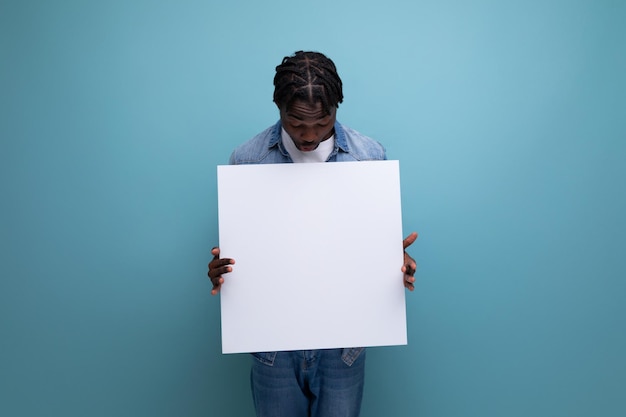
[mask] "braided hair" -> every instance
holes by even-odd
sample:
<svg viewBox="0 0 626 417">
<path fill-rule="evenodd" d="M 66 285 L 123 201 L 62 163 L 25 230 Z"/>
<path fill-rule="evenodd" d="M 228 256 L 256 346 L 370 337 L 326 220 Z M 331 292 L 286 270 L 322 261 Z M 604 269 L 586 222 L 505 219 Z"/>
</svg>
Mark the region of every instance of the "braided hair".
<svg viewBox="0 0 626 417">
<path fill-rule="evenodd" d="M 320 102 L 325 113 L 330 114 L 331 108 L 336 107 L 343 101 L 342 82 L 337 72 L 335 65 L 331 59 L 318 52 L 310 52 L 298 51 L 292 56 L 285 57 L 280 65 L 276 67 L 276 73 L 274 79 L 274 93 L 273 100 L 279 108 L 289 108 L 294 101 L 299 100 L 314 104 Z"/>
</svg>

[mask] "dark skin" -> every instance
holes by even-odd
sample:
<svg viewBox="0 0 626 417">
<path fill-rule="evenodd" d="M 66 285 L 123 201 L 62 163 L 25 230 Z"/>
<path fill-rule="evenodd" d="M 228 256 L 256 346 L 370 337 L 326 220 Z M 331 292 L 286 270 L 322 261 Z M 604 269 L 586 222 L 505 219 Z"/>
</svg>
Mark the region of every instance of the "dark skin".
<svg viewBox="0 0 626 417">
<path fill-rule="evenodd" d="M 336 118 L 336 107 L 331 108 L 329 113 L 324 112 L 320 101 L 314 104 L 297 100 L 288 108 L 279 106 L 281 125 L 290 136 L 299 150 L 307 153 L 317 148 L 320 143 L 330 138 L 334 133 L 334 126 Z M 214 247 L 211 252 L 213 259 L 208 265 L 208 274 L 213 286 L 211 292 L 212 296 L 218 294 L 224 281 L 223 275 L 232 272 L 232 266 L 236 261 L 231 258 L 220 258 L 220 251 L 218 247 Z M 410 291 L 414 290 L 416 262 L 406 251 L 407 247 L 414 243 L 418 236 L 417 232 L 413 232 L 403 240 L 404 260 L 401 270 L 404 275 L 403 281 L 406 288 Z"/>
<path fill-rule="evenodd" d="M 325 113 L 320 102 L 313 105 L 307 102 L 295 100 L 289 109 L 284 106 L 280 108 L 280 118 L 282 126 L 292 139 L 298 150 L 305 152 L 311 151 L 317 148 L 320 143 L 330 138 L 334 133 L 334 126 L 336 119 L 336 107 L 332 107 L 329 113 Z"/>
</svg>

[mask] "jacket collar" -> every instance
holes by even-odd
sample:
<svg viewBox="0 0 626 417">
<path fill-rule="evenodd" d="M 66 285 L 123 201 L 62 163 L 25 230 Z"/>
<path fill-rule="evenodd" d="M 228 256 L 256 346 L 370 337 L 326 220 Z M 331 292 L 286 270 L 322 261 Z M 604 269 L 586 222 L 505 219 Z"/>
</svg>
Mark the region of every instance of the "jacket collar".
<svg viewBox="0 0 626 417">
<path fill-rule="evenodd" d="M 334 127 L 335 143 L 335 147 L 345 152 L 349 151 L 345 132 L 341 124 L 337 121 L 335 121 Z M 281 133 L 282 125 L 280 119 L 274 126 L 272 130 L 270 139 L 268 144 L 268 148 L 272 148 L 280 143 L 280 147 L 278 148 L 283 148 L 281 140 Z"/>
</svg>

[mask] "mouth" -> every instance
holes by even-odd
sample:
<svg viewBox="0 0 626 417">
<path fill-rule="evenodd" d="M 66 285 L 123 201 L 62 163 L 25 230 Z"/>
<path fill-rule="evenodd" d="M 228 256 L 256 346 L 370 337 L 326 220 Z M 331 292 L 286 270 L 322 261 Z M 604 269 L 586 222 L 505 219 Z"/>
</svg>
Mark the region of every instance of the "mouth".
<svg viewBox="0 0 626 417">
<path fill-rule="evenodd" d="M 316 144 L 302 144 L 299 146 L 299 150 L 303 152 L 308 152 L 312 151 L 316 149 L 318 145 Z"/>
</svg>

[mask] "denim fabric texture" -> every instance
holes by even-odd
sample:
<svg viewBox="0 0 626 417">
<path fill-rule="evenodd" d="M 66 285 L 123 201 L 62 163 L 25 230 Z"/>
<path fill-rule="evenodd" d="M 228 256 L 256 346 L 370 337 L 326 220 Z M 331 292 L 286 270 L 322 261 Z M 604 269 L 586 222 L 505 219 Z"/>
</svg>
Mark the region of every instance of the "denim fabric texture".
<svg viewBox="0 0 626 417">
<path fill-rule="evenodd" d="M 252 393 L 257 417 L 358 417 L 360 410 L 364 383 L 365 349 L 360 347 L 353 348 L 276 352 L 265 352 L 253 353 L 253 364 L 251 374 Z M 229 161 L 230 165 L 243 164 L 261 164 L 294 163 L 282 142 L 281 135 L 282 124 L 279 120 L 275 125 L 268 128 L 234 150 Z M 386 159 L 386 151 L 380 143 L 356 131 L 336 122 L 334 127 L 335 145 L 326 162 L 369 161 Z"/>
<path fill-rule="evenodd" d="M 258 164 L 293 163 L 281 140 L 281 124 L 279 120 L 278 122 L 235 149 L 231 155 L 229 163 L 232 165 L 237 164 Z M 386 152 L 384 147 L 374 140 L 337 122 L 334 127 L 335 135 L 335 147 L 326 162 L 386 160 Z"/>
<path fill-rule="evenodd" d="M 357 349 L 337 349 L 278 352 L 271 353 L 271 366 L 267 362 L 268 356 L 264 354 L 254 354 L 251 375 L 252 394 L 257 417 L 359 417 L 363 392 L 366 351 L 361 348 Z M 346 358 L 350 358 L 351 365 L 346 364 Z"/>
</svg>

